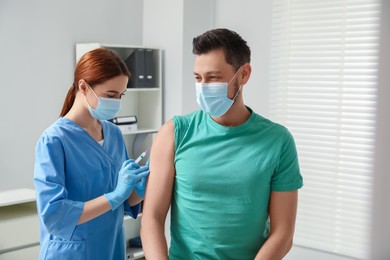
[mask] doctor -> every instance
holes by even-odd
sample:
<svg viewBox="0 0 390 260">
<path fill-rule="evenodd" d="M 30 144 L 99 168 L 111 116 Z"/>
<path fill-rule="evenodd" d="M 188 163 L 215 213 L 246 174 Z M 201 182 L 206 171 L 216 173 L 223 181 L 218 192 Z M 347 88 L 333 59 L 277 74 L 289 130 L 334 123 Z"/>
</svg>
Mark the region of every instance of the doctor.
<svg viewBox="0 0 390 260">
<path fill-rule="evenodd" d="M 120 108 L 121 98 L 124 94 L 130 74 L 122 60 L 114 52 L 104 49 L 97 49 L 86 53 L 79 61 L 74 72 L 74 81 L 67 95 L 59 119 L 44 132 L 37 143 L 34 175 L 40 224 L 40 259 L 125 259 L 125 239 L 123 227 L 123 219 L 125 212 L 135 219 L 139 211 L 139 203 L 143 199 L 147 175 L 149 171 L 148 167 L 141 167 L 132 160 L 128 160 L 126 148 L 120 130 L 113 124 L 105 120 L 115 117 Z"/>
</svg>

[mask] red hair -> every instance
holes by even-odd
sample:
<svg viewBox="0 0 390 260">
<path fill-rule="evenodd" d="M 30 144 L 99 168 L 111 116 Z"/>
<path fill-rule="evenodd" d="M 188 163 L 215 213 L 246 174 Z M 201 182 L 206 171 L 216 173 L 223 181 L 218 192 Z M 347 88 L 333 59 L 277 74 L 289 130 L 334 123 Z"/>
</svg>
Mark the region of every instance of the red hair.
<svg viewBox="0 0 390 260">
<path fill-rule="evenodd" d="M 107 49 L 102 48 L 98 48 L 88 52 L 83 55 L 78 62 L 74 74 L 74 79 L 73 83 L 68 92 L 64 102 L 63 107 L 60 114 L 61 117 L 67 114 L 73 105 L 78 88 L 78 84 L 79 80 L 83 79 L 92 87 L 97 84 L 101 84 L 108 80 L 122 75 L 126 76 L 130 78 L 131 75 L 125 64 L 119 57 L 119 56 L 112 51 Z"/>
</svg>

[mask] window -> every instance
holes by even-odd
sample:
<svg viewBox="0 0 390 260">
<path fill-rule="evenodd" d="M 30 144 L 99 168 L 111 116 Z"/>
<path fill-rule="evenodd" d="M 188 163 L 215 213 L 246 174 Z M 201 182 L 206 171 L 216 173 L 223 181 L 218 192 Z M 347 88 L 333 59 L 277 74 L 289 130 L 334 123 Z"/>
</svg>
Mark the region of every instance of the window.
<svg viewBox="0 0 390 260">
<path fill-rule="evenodd" d="M 286 126 L 292 133 L 296 142 L 304 184 L 299 196 L 298 215 L 294 242 L 298 245 L 363 259 L 368 258 L 370 233 L 370 204 L 372 195 L 377 87 L 380 14 L 380 2 L 376 0 L 273 0 L 270 100 L 270 118 Z"/>
</svg>

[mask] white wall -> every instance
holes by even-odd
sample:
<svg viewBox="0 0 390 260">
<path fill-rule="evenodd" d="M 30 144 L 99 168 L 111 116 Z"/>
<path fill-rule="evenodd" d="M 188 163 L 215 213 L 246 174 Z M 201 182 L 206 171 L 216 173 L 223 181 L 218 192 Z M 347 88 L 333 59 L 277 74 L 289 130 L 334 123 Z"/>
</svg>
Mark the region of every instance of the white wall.
<svg viewBox="0 0 390 260">
<path fill-rule="evenodd" d="M 155 46 L 164 50 L 164 74 L 163 82 L 164 88 L 164 121 L 170 120 L 173 116 L 187 113 L 199 109 L 196 102 L 193 72 L 192 38 L 214 27 L 214 0 L 168 0 L 164 1 L 156 0 L 144 0 L 144 8 L 143 27 L 144 31 L 143 38 L 143 44 L 146 46 Z"/>
<path fill-rule="evenodd" d="M 271 37 L 271 25 L 272 1 L 268 0 L 257 1 L 249 0 L 243 0 L 239 1 L 233 0 L 216 0 L 215 27 L 222 27 L 234 30 L 241 35 L 251 49 L 251 58 L 252 74 L 250 79 L 243 89 L 244 102 L 258 113 L 267 117 L 268 113 L 268 104 L 270 59 Z"/>
<path fill-rule="evenodd" d="M 0 91 L 1 95 L 0 108 L 1 129 L 0 140 L 0 190 L 24 187 L 33 187 L 34 147 L 42 131 L 57 119 L 69 86 L 72 84 L 75 59 L 75 43 L 82 42 L 95 42 L 118 43 L 137 45 L 142 45 L 142 18 L 143 8 L 142 1 L 136 0 L 118 0 L 114 2 L 102 0 L 79 0 L 56 1 L 47 0 L 33 1 L 11 0 L 0 0 Z"/>
<path fill-rule="evenodd" d="M 181 102 L 180 104 L 182 89 L 182 77 L 183 71 L 182 67 L 183 51 L 183 1 L 179 0 L 169 0 L 165 1 L 151 0 L 144 0 L 143 31 L 143 43 L 145 46 L 163 48 L 163 72 L 164 102 L 164 112 L 163 121 L 169 120 L 173 115 L 181 113 Z"/>
</svg>

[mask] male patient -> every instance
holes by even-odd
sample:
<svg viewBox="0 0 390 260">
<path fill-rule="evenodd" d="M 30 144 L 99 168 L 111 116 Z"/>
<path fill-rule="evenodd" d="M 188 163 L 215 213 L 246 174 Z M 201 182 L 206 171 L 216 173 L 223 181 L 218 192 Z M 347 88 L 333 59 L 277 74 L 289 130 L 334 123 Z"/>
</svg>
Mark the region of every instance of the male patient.
<svg viewBox="0 0 390 260">
<path fill-rule="evenodd" d="M 292 245 L 297 207 L 297 190 L 303 186 L 299 168 L 297 154 L 293 138 L 286 128 L 257 114 L 244 104 L 243 98 L 244 86 L 251 76 L 250 50 L 245 41 L 235 32 L 225 29 L 213 29 L 193 39 L 193 52 L 196 56 L 194 67 L 196 98 L 201 110 L 182 116 L 176 116 L 161 128 L 154 142 L 151 153 L 150 174 L 144 203 L 141 236 L 147 260 L 178 259 L 281 259 L 288 253 Z M 169 252 L 164 234 L 164 225 L 167 213 L 171 205 L 171 240 Z"/>
</svg>

